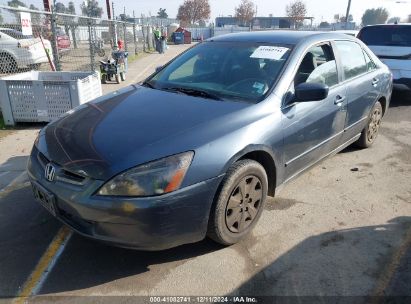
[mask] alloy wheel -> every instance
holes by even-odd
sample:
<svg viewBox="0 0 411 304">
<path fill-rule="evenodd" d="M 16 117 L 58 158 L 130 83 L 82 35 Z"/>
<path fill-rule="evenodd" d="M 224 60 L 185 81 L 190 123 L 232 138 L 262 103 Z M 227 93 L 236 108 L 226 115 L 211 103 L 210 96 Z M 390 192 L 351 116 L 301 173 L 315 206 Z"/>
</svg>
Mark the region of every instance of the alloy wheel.
<svg viewBox="0 0 411 304">
<path fill-rule="evenodd" d="M 253 175 L 243 177 L 234 189 L 228 201 L 226 211 L 225 217 L 227 228 L 234 233 L 240 233 L 244 231 L 249 227 L 256 217 L 260 208 L 263 195 L 262 187 L 262 183 L 260 179 Z"/>
<path fill-rule="evenodd" d="M 369 142 L 373 142 L 375 139 L 378 133 L 381 123 L 382 118 L 382 114 L 381 109 L 377 108 L 373 111 L 369 124 L 367 134 L 367 138 Z"/>
</svg>

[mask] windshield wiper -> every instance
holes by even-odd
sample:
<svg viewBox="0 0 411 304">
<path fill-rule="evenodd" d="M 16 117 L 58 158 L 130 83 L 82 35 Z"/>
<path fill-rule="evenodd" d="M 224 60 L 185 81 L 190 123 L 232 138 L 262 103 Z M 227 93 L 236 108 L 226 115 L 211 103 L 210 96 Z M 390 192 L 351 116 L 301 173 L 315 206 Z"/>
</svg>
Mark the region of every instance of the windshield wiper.
<svg viewBox="0 0 411 304">
<path fill-rule="evenodd" d="M 161 88 L 161 90 L 169 91 L 173 92 L 177 92 L 192 96 L 196 96 L 211 99 L 218 100 L 222 100 L 222 98 L 216 95 L 206 91 L 192 88 L 171 87 L 170 87 L 164 87 L 166 88 Z"/>
</svg>

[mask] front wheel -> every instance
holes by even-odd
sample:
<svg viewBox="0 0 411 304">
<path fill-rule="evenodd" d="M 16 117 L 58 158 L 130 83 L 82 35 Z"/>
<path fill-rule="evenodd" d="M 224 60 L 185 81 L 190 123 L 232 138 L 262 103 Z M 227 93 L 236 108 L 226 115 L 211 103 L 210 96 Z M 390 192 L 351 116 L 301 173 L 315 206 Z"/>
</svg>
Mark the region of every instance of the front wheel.
<svg viewBox="0 0 411 304">
<path fill-rule="evenodd" d="M 253 228 L 256 224 L 263 210 L 267 195 L 268 184 L 267 177 L 265 170 L 258 162 L 251 160 L 242 160 L 233 164 L 228 171 L 222 183 L 221 189 L 211 211 L 208 229 L 208 236 L 215 241 L 224 245 L 230 245 L 238 242 L 246 236 Z"/>
<path fill-rule="evenodd" d="M 377 137 L 380 128 L 383 115 L 382 105 L 378 100 L 373 107 L 370 113 L 366 127 L 363 130 L 360 137 L 356 143 L 357 146 L 361 148 L 367 148 L 371 146 L 375 141 Z"/>
</svg>

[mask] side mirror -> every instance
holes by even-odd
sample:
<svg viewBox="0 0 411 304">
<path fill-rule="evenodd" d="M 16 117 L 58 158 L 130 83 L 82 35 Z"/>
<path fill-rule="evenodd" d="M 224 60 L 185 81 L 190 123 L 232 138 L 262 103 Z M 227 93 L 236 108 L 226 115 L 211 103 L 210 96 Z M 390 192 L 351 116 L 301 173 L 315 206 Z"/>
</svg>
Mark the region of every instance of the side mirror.
<svg viewBox="0 0 411 304">
<path fill-rule="evenodd" d="M 156 73 L 160 72 L 163 68 L 163 66 L 159 66 L 157 67 L 156 67 L 155 71 Z"/>
<path fill-rule="evenodd" d="M 301 102 L 319 101 L 324 99 L 327 98 L 329 92 L 329 88 L 327 85 L 318 83 L 300 83 L 295 89 L 295 95 L 296 101 Z"/>
</svg>

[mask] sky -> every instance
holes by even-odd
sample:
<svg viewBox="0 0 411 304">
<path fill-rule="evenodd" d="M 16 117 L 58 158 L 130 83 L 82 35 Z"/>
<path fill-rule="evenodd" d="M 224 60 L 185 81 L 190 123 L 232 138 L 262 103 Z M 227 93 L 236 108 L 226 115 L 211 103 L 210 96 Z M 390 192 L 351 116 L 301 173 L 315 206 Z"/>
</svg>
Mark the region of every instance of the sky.
<svg viewBox="0 0 411 304">
<path fill-rule="evenodd" d="M 166 8 L 167 12 L 171 18 L 175 18 L 179 5 L 185 1 L 183 0 L 114 0 L 115 11 L 116 15 L 123 12 L 124 7 L 126 7 L 126 14 L 132 15 L 134 10 L 137 17 L 142 14 L 149 15 L 156 15 L 159 8 Z M 391 17 L 400 17 L 404 18 L 411 14 L 411 0 L 352 0 L 351 11 L 355 22 L 360 23 L 362 15 L 366 9 L 371 8 L 385 7 L 389 12 Z M 308 10 L 308 15 L 314 17 L 314 23 L 317 24 L 323 21 L 332 22 L 335 14 L 345 15 L 348 0 L 304 0 Z M 285 7 L 292 0 L 252 0 L 257 6 L 257 16 L 267 16 L 271 14 L 274 16 L 285 16 Z M 234 15 L 234 8 L 240 4 L 241 0 L 209 0 L 211 8 L 211 15 L 210 22 L 214 22 L 215 18 L 219 16 L 223 16 Z M 42 0 L 20 0 L 28 5 L 33 4 L 40 8 L 42 5 Z M 77 12 L 81 11 L 79 7 L 83 0 L 75 0 Z M 101 6 L 105 8 L 105 0 L 97 0 Z M 0 0 L 1 4 L 6 5 L 8 0 Z M 66 4 L 70 1 L 68 0 L 56 0 Z"/>
</svg>

